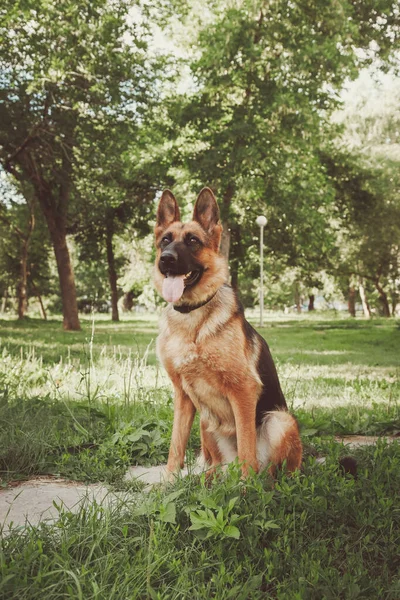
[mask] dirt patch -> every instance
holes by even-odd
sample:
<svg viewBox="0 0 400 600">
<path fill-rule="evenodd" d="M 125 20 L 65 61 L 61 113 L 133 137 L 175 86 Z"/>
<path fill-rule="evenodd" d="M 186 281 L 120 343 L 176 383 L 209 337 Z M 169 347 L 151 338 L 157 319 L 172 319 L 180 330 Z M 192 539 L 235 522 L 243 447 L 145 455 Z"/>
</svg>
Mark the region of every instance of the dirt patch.
<svg viewBox="0 0 400 600">
<path fill-rule="evenodd" d="M 361 447 L 376 444 L 378 440 L 383 440 L 390 443 L 400 438 L 398 438 L 387 436 L 370 436 L 352 435 L 342 437 L 336 436 L 335 440 L 339 442 L 349 446 L 353 448 Z"/>
</svg>

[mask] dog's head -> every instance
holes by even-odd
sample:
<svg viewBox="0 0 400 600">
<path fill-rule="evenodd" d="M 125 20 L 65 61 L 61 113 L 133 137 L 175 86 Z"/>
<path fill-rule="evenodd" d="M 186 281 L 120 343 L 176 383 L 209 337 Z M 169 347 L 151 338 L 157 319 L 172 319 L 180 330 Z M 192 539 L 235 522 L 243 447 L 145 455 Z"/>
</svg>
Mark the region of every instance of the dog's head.
<svg viewBox="0 0 400 600">
<path fill-rule="evenodd" d="M 158 208 L 155 235 L 157 252 L 154 278 L 156 287 L 166 301 L 178 304 L 195 304 L 203 301 L 213 294 L 227 280 L 227 266 L 225 261 L 219 253 L 222 230 L 219 214 L 219 209 L 212 191 L 208 188 L 204 188 L 200 193 L 195 204 L 192 221 L 185 223 L 180 222 L 180 212 L 174 195 L 168 189 L 163 192 Z"/>
</svg>

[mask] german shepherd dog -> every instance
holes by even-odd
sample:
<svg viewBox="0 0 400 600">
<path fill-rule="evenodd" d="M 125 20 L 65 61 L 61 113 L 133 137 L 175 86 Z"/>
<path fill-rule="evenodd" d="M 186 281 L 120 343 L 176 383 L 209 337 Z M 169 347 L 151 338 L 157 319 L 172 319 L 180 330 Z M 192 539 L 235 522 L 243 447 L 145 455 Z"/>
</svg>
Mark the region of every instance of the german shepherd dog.
<svg viewBox="0 0 400 600">
<path fill-rule="evenodd" d="M 158 355 L 172 382 L 175 391 L 173 431 L 167 466 L 168 477 L 183 468 L 186 447 L 196 410 L 200 412 L 201 447 L 202 457 L 209 473 L 213 473 L 217 465 L 229 463 L 238 457 L 244 478 L 251 468 L 257 472 L 269 465 L 271 474 L 285 461 L 288 472 L 299 468 L 302 460 L 302 447 L 297 422 L 289 413 L 270 351 L 265 341 L 245 319 L 243 308 L 235 292 L 228 283 L 228 267 L 226 261 L 219 252 L 222 230 L 217 202 L 211 190 L 205 187 L 197 197 L 192 222 L 182 223 L 178 206 L 174 196 L 168 189 L 163 192 L 158 208 L 155 235 L 157 252 L 154 276 L 156 288 L 168 303 L 161 319 L 157 348 Z"/>
</svg>

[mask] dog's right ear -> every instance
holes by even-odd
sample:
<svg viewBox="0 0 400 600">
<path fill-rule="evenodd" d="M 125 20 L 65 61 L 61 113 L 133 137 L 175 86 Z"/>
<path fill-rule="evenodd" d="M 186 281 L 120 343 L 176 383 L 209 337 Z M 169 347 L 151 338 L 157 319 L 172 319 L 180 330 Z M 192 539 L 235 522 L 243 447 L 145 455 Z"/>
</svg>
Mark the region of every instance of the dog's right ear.
<svg viewBox="0 0 400 600">
<path fill-rule="evenodd" d="M 156 235 L 158 230 L 163 230 L 169 227 L 172 223 L 176 221 L 180 221 L 180 213 L 178 205 L 175 198 L 173 194 L 170 190 L 167 189 L 163 191 L 158 207 L 156 223 Z"/>
</svg>

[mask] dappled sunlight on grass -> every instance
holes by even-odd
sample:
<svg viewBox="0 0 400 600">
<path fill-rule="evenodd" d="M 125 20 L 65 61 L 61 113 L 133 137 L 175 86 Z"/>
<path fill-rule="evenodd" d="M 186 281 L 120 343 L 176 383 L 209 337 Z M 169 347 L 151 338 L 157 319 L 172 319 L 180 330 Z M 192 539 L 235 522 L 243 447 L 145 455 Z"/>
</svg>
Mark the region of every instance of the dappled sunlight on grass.
<svg viewBox="0 0 400 600">
<path fill-rule="evenodd" d="M 158 366 L 155 355 L 155 338 L 157 334 L 157 315 L 139 316 L 116 324 L 101 318 L 82 320 L 83 331 L 65 333 L 60 327 L 60 321 L 43 322 L 32 318 L 22 322 L 0 321 L 0 350 L 2 354 L 1 377 L 26 397 L 45 396 L 77 400 L 85 398 L 122 403 L 140 400 L 153 390 L 163 389 L 172 395 L 172 387 L 164 370 Z M 400 398 L 400 330 L 394 321 L 319 320 L 315 317 L 280 321 L 272 318 L 261 331 L 271 348 L 288 402 L 294 407 L 337 406 L 350 404 L 370 406 L 374 402 L 390 403 Z"/>
</svg>

